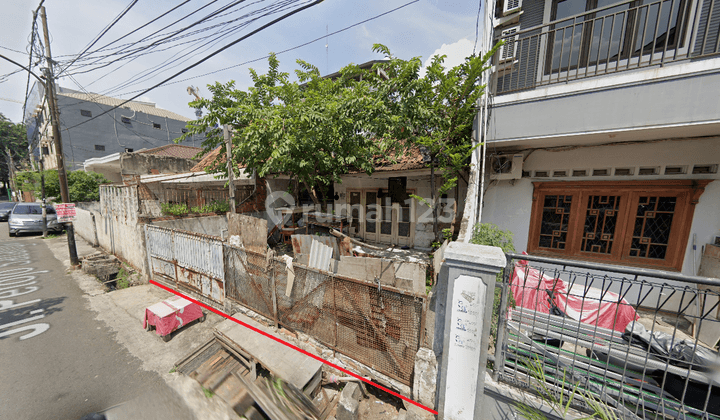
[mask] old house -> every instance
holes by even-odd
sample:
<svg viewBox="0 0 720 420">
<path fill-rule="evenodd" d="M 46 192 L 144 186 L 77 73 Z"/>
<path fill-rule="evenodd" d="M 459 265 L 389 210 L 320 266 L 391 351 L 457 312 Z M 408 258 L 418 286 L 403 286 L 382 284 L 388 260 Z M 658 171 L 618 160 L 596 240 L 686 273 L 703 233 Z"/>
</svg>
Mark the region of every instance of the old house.
<svg viewBox="0 0 720 420">
<path fill-rule="evenodd" d="M 97 158 L 88 159 L 83 164 L 84 170 L 100 173 L 113 183 L 120 183 L 127 180 L 132 180 L 142 175 L 174 174 L 188 172 L 198 163 L 196 159 L 202 148 L 173 144 L 169 144 L 159 147 L 128 152 L 120 152 Z"/>
</svg>

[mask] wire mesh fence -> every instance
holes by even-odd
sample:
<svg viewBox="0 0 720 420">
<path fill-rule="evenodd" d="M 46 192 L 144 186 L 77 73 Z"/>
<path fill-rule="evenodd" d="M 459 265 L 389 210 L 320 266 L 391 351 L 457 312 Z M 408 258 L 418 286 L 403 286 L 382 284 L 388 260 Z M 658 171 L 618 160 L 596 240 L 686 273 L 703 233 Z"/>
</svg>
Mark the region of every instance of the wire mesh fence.
<svg viewBox="0 0 720 420">
<path fill-rule="evenodd" d="M 415 355 L 420 346 L 424 303 L 423 299 L 383 288 L 357 280 L 340 277 L 328 272 L 312 269 L 297 263 L 289 264 L 283 260 L 226 245 L 226 289 L 227 297 L 277 322 L 288 329 L 310 335 L 325 345 L 403 383 L 410 384 L 414 365 Z"/>
<path fill-rule="evenodd" d="M 507 382 L 551 396 L 573 397 L 577 406 L 592 413 L 594 400 L 613 409 L 620 418 L 651 418 L 720 419 L 720 360 L 716 348 L 720 334 L 720 280 L 650 270 L 626 268 L 508 254 L 509 263 L 503 277 L 495 357 L 494 376 Z"/>
</svg>

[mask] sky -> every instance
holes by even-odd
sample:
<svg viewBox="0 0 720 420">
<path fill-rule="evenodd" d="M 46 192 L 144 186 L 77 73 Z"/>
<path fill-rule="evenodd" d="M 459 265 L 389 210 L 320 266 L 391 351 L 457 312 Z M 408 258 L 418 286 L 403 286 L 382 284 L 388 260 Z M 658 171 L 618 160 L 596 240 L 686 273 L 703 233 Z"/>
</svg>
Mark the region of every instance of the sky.
<svg viewBox="0 0 720 420">
<path fill-rule="evenodd" d="M 472 53 L 476 40 L 476 30 L 482 33 L 482 27 L 476 28 L 479 0 L 420 0 L 401 8 L 413 0 L 325 0 L 253 35 L 179 76 L 175 80 L 196 76 L 264 57 L 271 52 L 279 53 L 280 70 L 290 73 L 293 80 L 298 58 L 317 66 L 322 74 L 330 74 L 351 63 L 357 64 L 384 58 L 371 50 L 374 43 L 386 44 L 394 56 L 406 59 L 419 56 L 424 64 L 435 54 L 447 54 L 446 65 L 455 66 Z M 258 21 L 214 45 L 204 52 L 166 51 L 142 56 L 109 74 L 119 64 L 59 79 L 58 84 L 67 88 L 105 94 L 126 99 L 137 93 L 128 94 L 154 85 L 180 70 L 275 18 L 279 14 Z M 132 0 L 45 0 L 53 59 L 66 62 L 82 51 Z M 252 68 L 262 74 L 267 70 L 267 59 L 257 61 L 183 82 L 157 88 L 138 98 L 189 118 L 194 118 L 194 110 L 187 105 L 192 100 L 187 91 L 187 86 L 199 87 L 200 96 L 210 96 L 206 85 L 234 80 L 237 88 L 244 90 L 252 84 L 248 69 Z M 4 17 L 0 32 L 0 53 L 26 66 L 33 11 L 41 0 L 14 0 L 4 5 Z M 139 0 L 94 46 L 99 47 L 128 33 L 181 3 L 177 0 Z M 1 76 L 17 70 L 16 66 L 0 58 L 0 112 L 15 123 L 21 121 L 28 73 L 22 71 L 5 78 Z M 206 12 L 231 3 L 227 0 L 190 0 L 178 9 L 118 43 L 138 41 L 173 21 L 203 6 L 207 8 L 182 22 L 190 23 Z M 109 90 L 176 55 L 178 67 L 135 82 L 114 92 Z M 250 10 L 286 0 L 248 0 L 240 5 Z M 326 41 L 325 35 L 356 24 L 350 29 L 328 36 Z M 322 39 L 296 49 L 291 49 L 318 38 Z M 69 72 L 88 69 L 70 67 Z M 392 12 L 376 17 L 397 8 Z"/>
</svg>

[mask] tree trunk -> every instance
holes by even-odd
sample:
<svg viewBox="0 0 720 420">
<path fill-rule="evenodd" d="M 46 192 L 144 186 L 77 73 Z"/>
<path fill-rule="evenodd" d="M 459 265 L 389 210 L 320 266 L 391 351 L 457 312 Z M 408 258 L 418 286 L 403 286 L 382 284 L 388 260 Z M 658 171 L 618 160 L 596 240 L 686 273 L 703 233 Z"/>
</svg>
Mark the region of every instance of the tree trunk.
<svg viewBox="0 0 720 420">
<path fill-rule="evenodd" d="M 303 183 L 315 205 L 320 205 L 320 202 L 317 196 L 315 189 L 309 187 L 309 185 L 304 181 Z"/>
<path fill-rule="evenodd" d="M 437 205 L 437 201 L 435 195 L 435 181 L 434 160 L 435 156 L 431 156 L 431 183 L 431 201 L 432 209 L 433 227 L 434 239 L 437 243 L 439 241 L 438 234 L 438 228 Z"/>
</svg>

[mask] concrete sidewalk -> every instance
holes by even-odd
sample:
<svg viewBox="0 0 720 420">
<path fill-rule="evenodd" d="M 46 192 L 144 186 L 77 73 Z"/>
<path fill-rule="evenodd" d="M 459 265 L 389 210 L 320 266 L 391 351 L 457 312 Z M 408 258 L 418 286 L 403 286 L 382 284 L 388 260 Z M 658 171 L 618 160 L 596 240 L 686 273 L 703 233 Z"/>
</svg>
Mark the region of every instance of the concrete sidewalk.
<svg viewBox="0 0 720 420">
<path fill-rule="evenodd" d="M 169 373 L 175 362 L 208 340 L 213 336 L 212 328 L 224 319 L 213 313 L 208 313 L 207 320 L 203 323 L 194 322 L 174 333 L 172 339 L 166 343 L 153 332 L 146 332 L 143 327 L 144 309 L 173 295 L 153 285 L 145 284 L 124 289 L 106 292 L 105 288 L 96 277 L 88 275 L 80 270 L 70 270 L 70 264 L 66 237 L 64 235 L 45 241 L 57 259 L 62 262 L 72 277 L 83 291 L 89 308 L 96 312 L 96 319 L 101 320 L 116 333 L 115 339 L 134 356 L 140 359 L 145 370 L 157 372 L 163 379 L 179 396 L 189 408 L 196 419 L 239 419 L 237 415 L 222 399 L 214 397 L 207 398 L 199 383 L 189 377 L 176 373 Z M 101 248 L 94 248 L 76 234 L 78 256 L 82 257 L 99 252 Z M 119 407 L 107 412 L 109 418 L 113 417 L 111 412 L 123 409 Z M 130 402 L 124 409 L 133 409 L 135 402 Z"/>
</svg>

